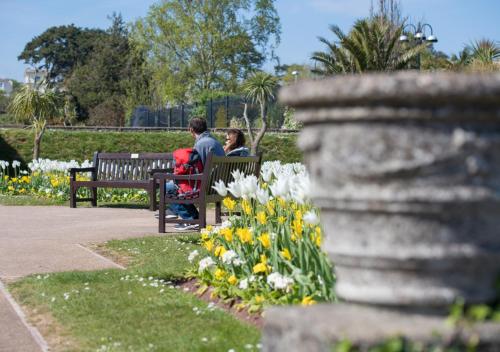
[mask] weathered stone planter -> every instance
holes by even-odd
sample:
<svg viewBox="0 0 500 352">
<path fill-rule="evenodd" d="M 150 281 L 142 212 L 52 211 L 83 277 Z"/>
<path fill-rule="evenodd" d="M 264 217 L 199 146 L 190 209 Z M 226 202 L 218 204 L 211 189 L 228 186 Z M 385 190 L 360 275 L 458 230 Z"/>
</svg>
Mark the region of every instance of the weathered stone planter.
<svg viewBox="0 0 500 352">
<path fill-rule="evenodd" d="M 336 290 L 339 297 L 349 302 L 401 307 L 443 309 L 460 296 L 470 303 L 487 302 L 495 296 L 494 283 L 500 272 L 500 75 L 424 74 L 406 72 L 392 75 L 345 76 L 326 80 L 305 82 L 283 89 L 280 95 L 281 102 L 296 108 L 296 118 L 305 124 L 299 140 L 313 180 L 313 200 L 320 208 L 326 235 L 325 248 L 335 263 L 338 280 Z"/>
</svg>

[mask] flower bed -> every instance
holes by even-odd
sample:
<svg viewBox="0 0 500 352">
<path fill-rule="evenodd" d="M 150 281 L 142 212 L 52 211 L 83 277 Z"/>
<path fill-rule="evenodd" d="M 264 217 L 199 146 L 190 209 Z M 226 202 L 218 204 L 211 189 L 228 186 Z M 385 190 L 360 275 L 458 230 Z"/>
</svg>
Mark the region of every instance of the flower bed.
<svg viewBox="0 0 500 352">
<path fill-rule="evenodd" d="M 69 169 L 79 167 L 88 167 L 92 166 L 91 162 L 87 161 L 82 162 L 81 164 L 73 160 L 69 162 L 45 159 L 38 159 L 28 164 L 28 170 L 20 170 L 21 163 L 13 160 L 12 165 L 6 161 L 0 160 L 0 195 L 7 195 L 11 196 L 24 195 L 61 200 L 69 200 Z M 104 202 L 147 202 L 148 198 L 147 192 L 143 190 L 127 189 L 106 189 L 98 188 L 98 200 Z M 78 192 L 78 197 L 90 197 L 88 189 L 82 188 Z M 88 175 L 84 176 L 77 175 L 77 180 L 90 179 Z"/>
<path fill-rule="evenodd" d="M 222 203 L 231 215 L 220 227 L 208 227 L 202 231 L 202 241 L 208 255 L 197 262 L 197 266 L 193 270 L 193 274 L 203 282 L 202 290 L 213 285 L 215 294 L 224 298 L 238 298 L 251 311 L 258 310 L 265 304 L 281 304 L 300 303 L 307 305 L 320 301 L 330 301 L 334 299 L 333 286 L 335 281 L 332 270 L 332 266 L 325 253 L 321 251 L 322 232 L 317 212 L 308 199 L 309 189 L 309 178 L 303 164 L 281 164 L 277 162 L 267 162 L 263 164 L 260 181 L 254 176 L 246 177 L 238 173 L 234 174 L 236 181 L 226 185 L 220 182 L 215 187 L 219 194 L 226 197 Z M 190 254 L 189 260 L 193 263 L 200 253 L 196 251 Z"/>
</svg>

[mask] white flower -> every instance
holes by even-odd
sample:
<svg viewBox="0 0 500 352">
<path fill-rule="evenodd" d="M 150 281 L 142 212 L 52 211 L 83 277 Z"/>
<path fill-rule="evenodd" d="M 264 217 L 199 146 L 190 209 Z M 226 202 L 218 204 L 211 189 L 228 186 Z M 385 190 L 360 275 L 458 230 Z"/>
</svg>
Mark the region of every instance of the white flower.
<svg viewBox="0 0 500 352">
<path fill-rule="evenodd" d="M 22 166 L 21 165 L 20 161 L 16 160 L 15 159 L 12 163 L 12 167 L 14 168 Z"/>
<path fill-rule="evenodd" d="M 256 197 L 260 204 L 264 205 L 269 201 L 270 197 L 268 191 L 259 187 L 258 186 L 256 193 Z"/>
<path fill-rule="evenodd" d="M 199 254 L 198 250 L 195 250 L 191 252 L 188 257 L 188 261 L 192 263 L 193 261 Z"/>
<path fill-rule="evenodd" d="M 304 214 L 303 219 L 306 224 L 315 225 L 317 225 L 319 222 L 319 218 L 315 212 L 313 211 L 309 211 Z"/>
<path fill-rule="evenodd" d="M 286 200 L 289 199 L 289 192 L 290 188 L 289 183 L 289 178 L 285 176 L 276 179 L 274 183 L 269 186 L 270 189 L 274 197 L 280 197 Z"/>
<path fill-rule="evenodd" d="M 201 259 L 199 263 L 199 272 L 201 272 L 208 268 L 209 268 L 215 265 L 215 263 L 211 257 L 206 257 L 202 259 Z"/>
<path fill-rule="evenodd" d="M 232 225 L 230 221 L 229 220 L 225 220 L 225 222 L 224 220 L 220 226 L 221 230 L 223 228 L 230 228 Z"/>
<path fill-rule="evenodd" d="M 238 256 L 236 252 L 232 250 L 229 250 L 225 252 L 224 253 L 222 256 L 222 262 L 225 264 L 232 264 L 233 260 L 237 258 L 238 258 Z"/>
<path fill-rule="evenodd" d="M 243 290 L 246 290 L 248 287 L 248 279 L 244 279 L 239 282 L 239 288 Z"/>
<path fill-rule="evenodd" d="M 272 272 L 267 278 L 267 282 L 272 288 L 277 289 L 286 289 L 294 283 L 294 279 L 284 276 L 277 272 Z"/>
<path fill-rule="evenodd" d="M 244 199 L 255 198 L 255 194 L 257 190 L 258 186 L 258 180 L 255 175 L 250 175 L 240 181 L 240 184 L 241 194 Z"/>
<path fill-rule="evenodd" d="M 242 180 L 245 177 L 244 172 L 243 174 L 240 170 L 236 170 L 232 172 L 232 175 L 235 181 L 238 182 Z"/>
<path fill-rule="evenodd" d="M 220 196 L 225 197 L 227 194 L 228 190 L 222 180 L 218 180 L 220 181 L 215 182 L 215 185 L 211 187 L 214 189 L 215 189 Z"/>
<path fill-rule="evenodd" d="M 265 168 L 267 169 L 262 169 L 261 174 L 262 178 L 266 183 L 270 181 L 272 177 L 273 173 L 273 169 L 269 168 Z"/>
<path fill-rule="evenodd" d="M 241 183 L 235 181 L 228 184 L 227 188 L 230 193 L 236 198 L 240 198 L 242 195 Z"/>
</svg>

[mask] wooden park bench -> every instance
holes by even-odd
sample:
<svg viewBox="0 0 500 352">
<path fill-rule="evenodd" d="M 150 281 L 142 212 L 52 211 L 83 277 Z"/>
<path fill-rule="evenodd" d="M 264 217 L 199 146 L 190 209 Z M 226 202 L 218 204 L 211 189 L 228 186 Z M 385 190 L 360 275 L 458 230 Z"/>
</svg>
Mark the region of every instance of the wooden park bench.
<svg viewBox="0 0 500 352">
<path fill-rule="evenodd" d="M 172 153 L 103 153 L 95 152 L 93 160 L 93 167 L 83 168 L 74 168 L 70 169 L 70 208 L 76 208 L 77 202 L 90 201 L 93 206 L 97 206 L 97 188 L 137 188 L 146 190 L 149 194 L 151 211 L 156 209 L 156 186 L 152 174 L 156 172 L 172 172 L 174 165 Z M 77 198 L 77 190 L 82 187 L 90 188 L 91 198 Z M 76 175 L 79 173 L 87 173 L 91 173 L 90 180 L 77 180 Z"/>
<path fill-rule="evenodd" d="M 198 224 L 203 229 L 206 225 L 206 208 L 208 203 L 215 203 L 215 217 L 216 223 L 221 223 L 221 202 L 224 197 L 220 196 L 213 188 L 217 181 L 222 180 L 226 185 L 234 180 L 231 172 L 238 170 L 246 175 L 254 175 L 259 178 L 262 155 L 245 157 L 237 157 L 215 156 L 210 154 L 207 158 L 203 173 L 194 175 L 177 175 L 166 173 L 154 173 L 153 178 L 158 181 L 160 189 L 159 214 L 159 233 L 165 233 L 165 223 L 179 223 Z M 199 218 L 194 220 L 172 219 L 165 219 L 167 205 L 176 203 L 179 204 L 193 204 L 199 209 Z M 165 183 L 171 180 L 183 180 L 200 181 L 198 191 L 187 194 L 181 194 L 177 195 L 169 194 L 165 191 Z"/>
</svg>

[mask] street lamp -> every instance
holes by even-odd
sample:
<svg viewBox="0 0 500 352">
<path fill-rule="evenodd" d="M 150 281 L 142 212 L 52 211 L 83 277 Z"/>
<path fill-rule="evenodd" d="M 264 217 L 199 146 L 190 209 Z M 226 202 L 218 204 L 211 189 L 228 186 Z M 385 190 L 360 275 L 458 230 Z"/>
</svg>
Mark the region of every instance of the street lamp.
<svg viewBox="0 0 500 352">
<path fill-rule="evenodd" d="M 437 43 L 438 41 L 437 37 L 434 35 L 432 25 L 425 23 L 418 26 L 418 27 L 412 24 L 408 24 L 404 27 L 401 35 L 399 39 L 400 42 L 410 43 L 411 42 L 417 45 L 421 44 L 425 42 L 432 43 Z M 417 59 L 417 66 L 420 71 L 420 54 L 418 54 Z M 407 28 L 413 29 L 412 35 L 411 37 L 404 33 L 408 33 Z M 429 28 L 430 32 L 430 36 L 426 36 L 425 28 Z"/>
</svg>

